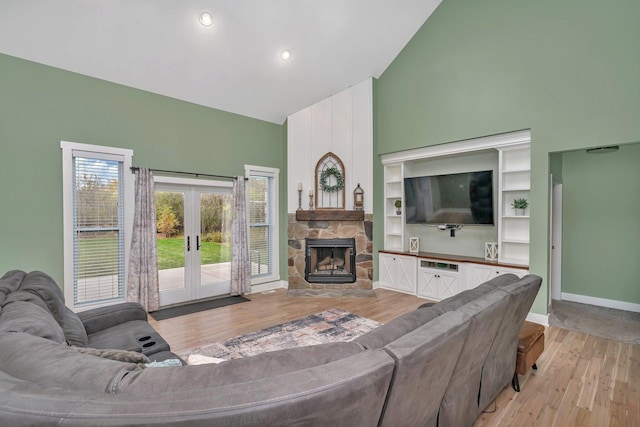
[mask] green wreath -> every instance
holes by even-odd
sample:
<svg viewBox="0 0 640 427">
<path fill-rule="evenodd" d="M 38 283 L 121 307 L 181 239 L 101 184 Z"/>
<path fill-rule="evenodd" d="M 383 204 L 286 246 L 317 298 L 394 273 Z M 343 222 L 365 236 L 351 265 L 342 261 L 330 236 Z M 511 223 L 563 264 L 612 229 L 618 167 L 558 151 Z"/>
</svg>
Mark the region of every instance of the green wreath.
<svg viewBox="0 0 640 427">
<path fill-rule="evenodd" d="M 320 186 L 323 192 L 331 193 L 339 191 L 343 189 L 344 185 L 344 180 L 341 172 L 335 167 L 331 167 L 322 171 L 320 178 Z M 329 185 L 327 180 L 330 176 L 334 177 L 336 181 L 336 185 Z"/>
</svg>

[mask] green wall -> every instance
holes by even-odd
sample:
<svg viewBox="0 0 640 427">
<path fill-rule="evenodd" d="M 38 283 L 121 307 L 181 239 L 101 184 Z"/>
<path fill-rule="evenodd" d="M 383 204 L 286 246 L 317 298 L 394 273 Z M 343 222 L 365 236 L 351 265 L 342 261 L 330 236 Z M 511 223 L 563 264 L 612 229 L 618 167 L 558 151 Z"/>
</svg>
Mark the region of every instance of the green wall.
<svg viewBox="0 0 640 427">
<path fill-rule="evenodd" d="M 562 292 L 635 303 L 640 304 L 640 219 L 638 214 L 640 208 L 640 144 L 621 146 L 618 152 L 603 154 L 588 154 L 583 150 L 562 154 L 563 200 L 562 277 Z"/>
<path fill-rule="evenodd" d="M 640 48 L 640 3 L 636 0 L 562 0 L 487 0 L 483 1 L 445 0 L 374 85 L 374 136 L 375 155 L 522 129 L 532 129 L 531 244 L 530 270 L 544 278 L 544 285 L 532 309 L 538 313 L 547 313 L 548 226 L 548 181 L 550 152 L 640 141 Z M 383 246 L 383 195 L 379 191 L 374 200 L 375 230 L 375 248 Z M 382 188 L 382 168 L 378 158 L 374 168 L 376 188 Z M 621 273 L 615 271 L 609 280 L 616 281 Z"/>
<path fill-rule="evenodd" d="M 282 126 L 188 103 L 0 54 L 0 150 L 2 161 L 0 172 L 0 195 L 2 199 L 0 230 L 0 270 L 5 271 L 10 269 L 41 270 L 51 274 L 61 285 L 63 277 L 62 186 L 62 169 L 61 140 L 134 149 L 134 164 L 152 168 L 226 175 L 244 174 L 244 164 L 281 168 L 280 193 L 286 194 L 286 162 L 282 154 L 286 151 L 286 136 Z M 286 245 L 281 250 L 281 272 L 286 276 Z M 286 242 L 286 221 L 281 221 L 281 240 Z M 286 196 L 280 196 L 280 210 L 286 214 Z"/>
</svg>

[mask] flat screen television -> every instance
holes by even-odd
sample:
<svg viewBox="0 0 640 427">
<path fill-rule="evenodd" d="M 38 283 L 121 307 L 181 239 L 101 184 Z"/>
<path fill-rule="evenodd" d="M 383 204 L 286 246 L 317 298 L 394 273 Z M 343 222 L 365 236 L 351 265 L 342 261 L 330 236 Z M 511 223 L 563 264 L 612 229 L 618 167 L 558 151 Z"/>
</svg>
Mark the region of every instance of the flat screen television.
<svg viewBox="0 0 640 427">
<path fill-rule="evenodd" d="M 473 225 L 494 225 L 493 196 L 493 170 L 469 172 L 440 175 L 405 178 L 404 183 L 406 224 L 450 224 Z"/>
</svg>

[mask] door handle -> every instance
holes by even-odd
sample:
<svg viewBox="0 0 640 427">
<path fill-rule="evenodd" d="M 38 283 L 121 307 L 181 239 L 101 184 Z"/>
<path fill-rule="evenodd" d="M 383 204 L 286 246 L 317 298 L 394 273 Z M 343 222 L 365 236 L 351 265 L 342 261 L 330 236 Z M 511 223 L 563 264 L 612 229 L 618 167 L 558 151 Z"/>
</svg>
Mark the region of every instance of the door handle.
<svg viewBox="0 0 640 427">
<path fill-rule="evenodd" d="M 196 250 L 200 250 L 201 247 L 199 239 L 199 235 L 197 235 L 196 238 Z"/>
<path fill-rule="evenodd" d="M 187 251 L 190 251 L 190 236 L 187 236 Z"/>
</svg>

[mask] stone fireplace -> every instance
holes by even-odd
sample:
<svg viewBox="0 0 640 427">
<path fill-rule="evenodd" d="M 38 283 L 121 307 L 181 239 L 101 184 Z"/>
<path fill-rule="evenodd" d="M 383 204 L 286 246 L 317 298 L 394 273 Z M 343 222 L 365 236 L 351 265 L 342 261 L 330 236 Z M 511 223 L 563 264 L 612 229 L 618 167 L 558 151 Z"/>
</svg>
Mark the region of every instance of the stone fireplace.
<svg viewBox="0 0 640 427">
<path fill-rule="evenodd" d="M 305 280 L 310 283 L 327 283 L 331 284 L 352 283 L 356 282 L 355 253 L 355 238 L 339 239 L 313 239 L 305 238 Z"/>
<path fill-rule="evenodd" d="M 337 214 L 335 220 L 297 220 L 295 213 L 289 214 L 288 235 L 288 260 L 289 290 L 350 291 L 372 291 L 373 266 L 372 261 L 372 214 L 361 215 L 359 220 L 341 220 Z"/>
</svg>

